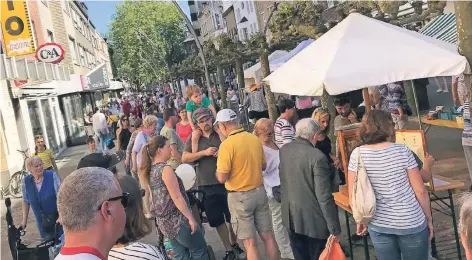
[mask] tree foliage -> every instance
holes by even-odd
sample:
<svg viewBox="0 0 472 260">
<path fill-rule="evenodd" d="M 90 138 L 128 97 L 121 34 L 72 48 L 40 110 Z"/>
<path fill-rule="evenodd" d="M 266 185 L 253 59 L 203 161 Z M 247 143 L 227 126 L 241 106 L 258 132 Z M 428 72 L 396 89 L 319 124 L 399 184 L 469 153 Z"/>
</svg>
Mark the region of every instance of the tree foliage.
<svg viewBox="0 0 472 260">
<path fill-rule="evenodd" d="M 121 4 L 117 5 L 117 11 L 111 22 L 109 36 L 111 44 L 113 48 L 118 74 L 122 77 L 127 77 L 134 83 L 138 85 L 154 82 L 158 80 L 167 80 L 174 76 L 177 70 L 175 65 L 182 62 L 185 58 L 183 44 L 185 37 L 184 24 L 179 13 L 171 3 L 154 1 L 125 1 Z"/>
</svg>

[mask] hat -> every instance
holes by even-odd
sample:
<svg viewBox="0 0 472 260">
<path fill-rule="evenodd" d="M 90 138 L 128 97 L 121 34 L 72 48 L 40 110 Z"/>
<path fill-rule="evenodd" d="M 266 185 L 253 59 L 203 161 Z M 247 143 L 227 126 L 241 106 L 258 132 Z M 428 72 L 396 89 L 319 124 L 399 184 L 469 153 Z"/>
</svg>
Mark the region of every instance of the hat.
<svg viewBox="0 0 472 260">
<path fill-rule="evenodd" d="M 218 122 L 226 122 L 231 121 L 237 119 L 237 115 L 233 110 L 229 109 L 223 109 L 218 112 L 216 117 L 215 124 Z"/>
<path fill-rule="evenodd" d="M 77 168 L 78 169 L 86 167 L 99 167 L 111 170 L 110 169 L 115 166 L 122 161 L 124 156 L 123 151 L 122 153 L 121 151 L 114 154 L 92 153 L 83 157 L 79 162 Z"/>
<path fill-rule="evenodd" d="M 211 115 L 211 111 L 208 108 L 202 107 L 194 111 L 194 117 L 197 121 L 201 119 L 201 118 L 205 116 L 209 116 Z"/>
</svg>

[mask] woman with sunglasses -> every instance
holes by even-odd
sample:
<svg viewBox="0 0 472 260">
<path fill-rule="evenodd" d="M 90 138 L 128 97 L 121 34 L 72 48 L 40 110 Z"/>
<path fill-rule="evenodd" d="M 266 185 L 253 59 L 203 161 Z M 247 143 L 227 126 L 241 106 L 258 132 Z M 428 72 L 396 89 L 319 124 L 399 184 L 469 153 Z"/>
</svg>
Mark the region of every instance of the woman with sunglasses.
<svg viewBox="0 0 472 260">
<path fill-rule="evenodd" d="M 129 129 L 129 120 L 127 116 L 123 115 L 120 120 L 120 128 L 117 129 L 116 134 L 118 142 L 117 148 L 118 147 L 120 151 L 124 151 L 126 150 L 130 140 L 132 134 L 130 130 Z"/>
<path fill-rule="evenodd" d="M 139 188 L 138 182 L 133 177 L 124 175 L 119 175 L 117 179 L 121 187 L 123 193 L 128 193 L 126 204 L 126 221 L 124 233 L 118 240 L 115 246 L 109 251 L 108 260 L 135 260 L 139 259 L 160 260 L 164 260 L 164 254 L 157 247 L 147 244 L 138 241 L 150 234 L 152 230 L 152 223 L 144 217 L 142 198 L 144 196 L 145 190 Z"/>
<path fill-rule="evenodd" d="M 149 141 L 142 149 L 141 154 L 142 159 L 139 171 L 140 179 L 146 186 L 150 186 L 152 194 L 152 206 L 151 210 L 152 214 L 156 219 L 156 223 L 159 229 L 170 242 L 174 253 L 174 260 L 192 259 L 195 260 L 208 260 L 208 256 L 205 239 L 203 233 L 198 224 L 195 220 L 189 206 L 189 201 L 181 179 L 175 174 L 172 168 L 166 163 L 171 157 L 171 149 L 168 140 L 164 137 L 159 135 L 152 138 Z"/>
<path fill-rule="evenodd" d="M 44 138 L 42 135 L 39 135 L 35 137 L 35 152 L 31 155 L 40 157 L 44 164 L 44 169 L 49 170 L 54 170 L 58 174 L 58 170 L 52 150 L 48 149 L 46 146 Z"/>
</svg>

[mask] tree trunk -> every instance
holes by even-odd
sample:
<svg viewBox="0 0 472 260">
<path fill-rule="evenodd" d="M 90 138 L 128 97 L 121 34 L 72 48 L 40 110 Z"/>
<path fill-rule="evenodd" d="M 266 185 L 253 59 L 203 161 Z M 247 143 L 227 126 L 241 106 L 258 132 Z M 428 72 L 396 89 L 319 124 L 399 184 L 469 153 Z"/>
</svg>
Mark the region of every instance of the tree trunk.
<svg viewBox="0 0 472 260">
<path fill-rule="evenodd" d="M 224 78 L 222 65 L 218 64 L 217 65 L 217 71 L 219 87 L 218 88 L 219 95 L 221 99 L 222 106 L 221 109 L 224 109 L 229 107 L 225 97 L 225 78 Z"/>
<path fill-rule="evenodd" d="M 183 80 L 184 80 L 184 84 L 186 88 L 189 84 L 187 76 L 185 76 Z"/>
<path fill-rule="evenodd" d="M 324 87 L 323 92 L 323 93 L 321 97 L 321 103 L 322 107 L 327 108 L 329 112 L 330 116 L 330 120 L 329 125 L 328 127 L 329 131 L 327 134 L 331 141 L 332 147 L 332 151 L 336 151 L 336 146 L 337 140 L 335 134 L 334 136 L 335 131 L 334 126 L 334 119 L 336 116 L 336 110 L 334 105 L 334 101 L 333 97 L 328 94 L 325 88 Z"/>
<path fill-rule="evenodd" d="M 468 1 L 456 1 L 454 2 L 456 17 L 456 23 L 458 35 L 459 53 L 467 58 L 469 64 L 472 64 L 472 2 Z M 472 87 L 471 80 L 472 82 L 470 71 L 466 71 L 468 72 L 463 74 L 465 74 L 466 85 L 468 88 L 469 100 L 472 100 Z"/>
<path fill-rule="evenodd" d="M 243 63 L 241 58 L 237 58 L 236 61 L 236 72 L 237 76 L 238 88 L 240 90 L 244 90 L 245 86 L 244 78 L 244 74 Z"/>
<path fill-rule="evenodd" d="M 275 122 L 277 119 L 279 115 L 275 102 L 275 97 L 274 95 L 271 91 L 270 87 L 268 84 L 264 84 L 264 87 L 265 93 L 268 109 L 269 114 L 269 118 Z M 268 50 L 263 45 L 262 52 L 260 57 L 262 76 L 262 78 L 268 77 L 270 74 L 270 65 L 268 57 Z"/>
</svg>

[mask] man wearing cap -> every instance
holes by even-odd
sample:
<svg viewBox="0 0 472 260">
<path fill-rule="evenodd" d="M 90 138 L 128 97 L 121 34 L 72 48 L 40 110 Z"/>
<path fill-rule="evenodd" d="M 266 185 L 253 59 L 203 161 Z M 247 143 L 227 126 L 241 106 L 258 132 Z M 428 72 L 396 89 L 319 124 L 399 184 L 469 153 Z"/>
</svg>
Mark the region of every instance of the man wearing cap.
<svg viewBox="0 0 472 260">
<path fill-rule="evenodd" d="M 257 246 L 256 231 L 260 236 L 265 244 L 267 259 L 273 260 L 281 258 L 274 236 L 272 229 L 272 225 L 266 192 L 263 183 L 262 172 L 266 166 L 266 161 L 262 145 L 259 138 L 247 132 L 239 126 L 239 120 L 235 112 L 230 109 L 223 109 L 217 113 L 216 121 L 222 134 L 227 137 L 221 144 L 218 152 L 216 173 L 218 181 L 225 184 L 228 194 L 228 202 L 231 214 L 231 223 L 239 239 L 243 240 L 249 260 L 260 259 Z"/>
<path fill-rule="evenodd" d="M 226 249 L 226 254 L 223 260 L 235 260 L 237 255 L 239 259 L 245 259 L 246 255 L 237 243 L 237 238 L 232 229 L 228 227 L 226 223 L 230 223 L 231 217 L 228 206 L 228 196 L 224 185 L 218 182 L 216 175 L 217 156 L 221 141 L 219 136 L 213 129 L 212 124 L 211 111 L 207 108 L 202 107 L 194 111 L 194 116 L 197 126 L 202 131 L 194 131 L 187 140 L 182 157 L 182 163 L 199 163 L 196 167 L 198 188 L 205 192 L 204 208 L 210 226 L 216 229 Z M 196 150 L 192 153 L 192 147 Z"/>
</svg>

